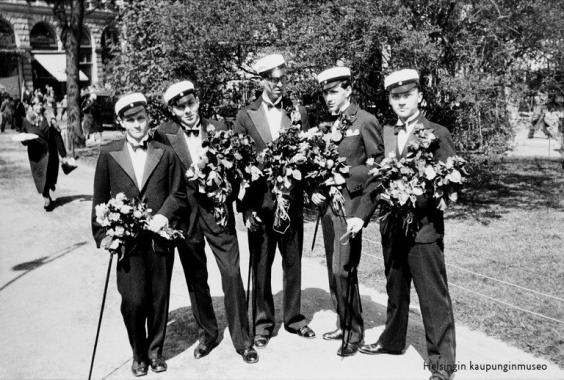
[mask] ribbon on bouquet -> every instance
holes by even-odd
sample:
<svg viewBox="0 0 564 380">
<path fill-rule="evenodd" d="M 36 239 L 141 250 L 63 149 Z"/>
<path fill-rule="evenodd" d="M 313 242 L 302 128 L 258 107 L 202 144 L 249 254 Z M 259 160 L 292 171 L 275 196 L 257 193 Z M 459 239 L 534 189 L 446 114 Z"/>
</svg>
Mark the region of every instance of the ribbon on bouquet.
<svg viewBox="0 0 564 380">
<path fill-rule="evenodd" d="M 273 230 L 283 235 L 288 229 L 290 225 L 290 220 L 289 211 L 290 203 L 283 193 L 278 192 L 276 196 L 276 206 L 274 216 Z"/>
</svg>

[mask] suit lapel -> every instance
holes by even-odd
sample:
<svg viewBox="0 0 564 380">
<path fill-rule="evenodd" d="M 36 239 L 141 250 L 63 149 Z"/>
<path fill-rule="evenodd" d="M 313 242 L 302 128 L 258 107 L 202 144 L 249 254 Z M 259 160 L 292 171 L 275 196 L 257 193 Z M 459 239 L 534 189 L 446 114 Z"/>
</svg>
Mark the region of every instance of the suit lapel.
<svg viewBox="0 0 564 380">
<path fill-rule="evenodd" d="M 184 132 L 181 127 L 178 127 L 177 133 L 166 133 L 166 136 L 174 150 L 177 155 L 186 168 L 189 168 L 192 164 L 191 156 L 190 156 L 184 135 Z"/>
<path fill-rule="evenodd" d="M 117 163 L 125 172 L 133 182 L 137 189 L 137 183 L 135 174 L 131 159 L 127 147 L 127 145 L 124 138 L 122 149 L 110 152 L 110 154 L 114 159 Z"/>
<path fill-rule="evenodd" d="M 141 193 L 146 185 L 149 178 L 159 162 L 163 154 L 163 148 L 154 147 L 152 143 L 148 143 L 147 152 L 147 156 L 145 164 L 144 169 L 143 177 L 140 189 Z"/>
<path fill-rule="evenodd" d="M 250 118 L 257 132 L 263 141 L 264 145 L 272 141 L 272 135 L 271 135 L 267 119 L 266 120 L 266 115 L 261 105 L 255 109 L 250 109 L 247 111 Z"/>
<path fill-rule="evenodd" d="M 290 117 L 287 112 L 283 109 L 282 108 L 281 129 L 285 129 L 289 128 L 292 124 L 291 118 Z"/>
<path fill-rule="evenodd" d="M 408 145 L 412 142 L 416 140 L 416 138 L 413 133 L 413 130 L 409 135 L 407 140 L 401 153 L 401 157 L 403 157 L 407 154 L 408 150 Z M 422 123 L 427 129 L 428 123 L 427 125 L 427 121 L 424 117 L 421 112 L 420 112 L 419 116 L 413 121 L 413 125 L 417 125 L 415 124 Z"/>
</svg>

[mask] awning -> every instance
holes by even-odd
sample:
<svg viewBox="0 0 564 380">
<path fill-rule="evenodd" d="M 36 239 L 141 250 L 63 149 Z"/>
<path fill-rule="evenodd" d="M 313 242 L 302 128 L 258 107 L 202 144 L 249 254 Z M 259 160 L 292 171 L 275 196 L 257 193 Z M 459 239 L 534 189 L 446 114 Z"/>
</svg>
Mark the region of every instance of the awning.
<svg viewBox="0 0 564 380">
<path fill-rule="evenodd" d="M 65 72 L 66 68 L 66 57 L 65 53 L 58 53 L 56 54 L 34 54 L 34 57 L 40 65 L 54 77 L 57 81 L 62 82 L 66 82 L 67 77 Z M 88 81 L 88 77 L 81 71 L 79 71 L 79 81 Z"/>
</svg>

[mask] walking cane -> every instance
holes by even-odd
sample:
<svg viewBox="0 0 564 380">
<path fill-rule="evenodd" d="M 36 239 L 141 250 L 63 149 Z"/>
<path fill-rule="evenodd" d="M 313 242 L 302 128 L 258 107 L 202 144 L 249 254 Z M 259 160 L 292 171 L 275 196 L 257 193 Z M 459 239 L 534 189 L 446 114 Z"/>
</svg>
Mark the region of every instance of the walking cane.
<svg viewBox="0 0 564 380">
<path fill-rule="evenodd" d="M 92 354 L 91 362 L 90 367 L 88 379 L 89 380 L 91 379 L 93 367 L 98 341 L 101 325 L 103 314 L 105 303 L 107 291 L 111 268 L 114 253 L 110 253 L 110 257 L 108 265 L 107 273 L 105 281 L 101 307 L 100 312 L 97 329 L 94 346 Z"/>
<path fill-rule="evenodd" d="M 321 209 L 318 209 L 318 214 L 314 231 L 313 239 L 311 249 L 312 253 L 313 252 L 315 245 L 316 238 L 320 222 L 321 216 Z"/>
</svg>

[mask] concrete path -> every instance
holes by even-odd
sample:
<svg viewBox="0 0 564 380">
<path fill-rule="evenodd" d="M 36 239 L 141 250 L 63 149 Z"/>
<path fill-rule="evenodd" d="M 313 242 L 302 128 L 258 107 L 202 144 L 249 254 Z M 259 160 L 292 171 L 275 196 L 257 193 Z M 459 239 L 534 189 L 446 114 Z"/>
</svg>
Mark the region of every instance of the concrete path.
<svg viewBox="0 0 564 380">
<path fill-rule="evenodd" d="M 43 212 L 41 196 L 34 189 L 24 146 L 10 141 L 10 133 L 0 136 L 0 207 L 2 214 L 0 221 L 0 325 L 2 341 L 0 348 L 0 379 L 58 378 L 75 379 L 87 377 L 108 260 L 108 254 L 96 250 L 90 232 L 90 216 L 93 168 L 82 165 L 68 176 L 60 175 L 57 195 L 60 205 L 50 213 Z M 319 258 L 303 258 L 303 313 L 312 320 L 310 325 L 318 334 L 317 338 L 308 340 L 289 334 L 281 328 L 265 350 L 259 351 L 260 362 L 249 366 L 235 353 L 227 329 L 221 343 L 209 356 L 199 360 L 192 358 L 197 339 L 186 286 L 180 265 L 175 266 L 172 281 L 171 300 L 165 352 L 169 367 L 167 372 L 160 374 L 149 373 L 147 378 L 156 379 L 428 379 L 429 373 L 424 369 L 422 356 L 411 344 L 404 356 L 370 356 L 359 354 L 343 360 L 337 356 L 338 343 L 323 341 L 319 335 L 334 328 L 336 319 L 328 292 L 326 269 Z M 558 366 L 458 324 L 457 329 L 457 357 L 460 368 L 455 379 L 564 379 L 564 372 Z M 93 377 L 113 379 L 130 378 L 131 353 L 119 309 L 120 302 L 115 283 L 115 273 L 112 269 L 106 306 Z M 375 342 L 384 325 L 386 296 L 361 284 L 360 288 L 367 327 L 366 341 Z M 220 326 L 226 327 L 219 273 L 214 257 L 208 252 L 211 289 Z M 280 318 L 282 284 L 280 258 L 273 265 L 273 286 L 278 318 Z M 540 370 L 486 370 L 475 365 L 540 365 Z M 246 282 L 248 253 L 245 232 L 240 230 L 242 276 Z M 418 310 L 413 308 L 410 325 L 423 337 L 423 331 Z"/>
<path fill-rule="evenodd" d="M 508 155 L 509 157 L 536 158 L 560 159 L 564 153 L 561 150 L 562 138 L 560 134 L 551 139 L 547 138 L 542 131 L 538 130 L 532 139 L 528 139 L 528 124 L 524 121 L 518 124 L 515 131 L 516 135 L 513 144 L 513 148 Z"/>
</svg>

